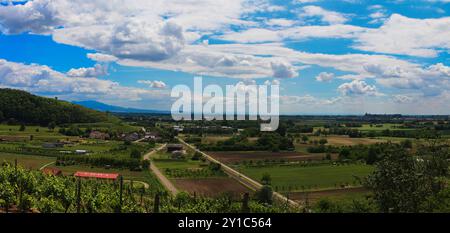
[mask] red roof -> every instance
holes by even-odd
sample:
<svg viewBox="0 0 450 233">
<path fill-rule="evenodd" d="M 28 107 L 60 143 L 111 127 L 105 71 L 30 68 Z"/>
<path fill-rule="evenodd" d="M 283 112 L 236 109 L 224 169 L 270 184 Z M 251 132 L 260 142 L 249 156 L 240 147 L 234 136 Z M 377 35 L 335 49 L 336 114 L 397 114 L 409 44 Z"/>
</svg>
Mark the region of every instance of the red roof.
<svg viewBox="0 0 450 233">
<path fill-rule="evenodd" d="M 77 171 L 74 175 L 75 177 L 90 178 L 107 179 L 114 179 L 114 180 L 118 178 L 119 176 L 119 174 L 115 173 L 99 173 L 89 172 Z"/>
</svg>

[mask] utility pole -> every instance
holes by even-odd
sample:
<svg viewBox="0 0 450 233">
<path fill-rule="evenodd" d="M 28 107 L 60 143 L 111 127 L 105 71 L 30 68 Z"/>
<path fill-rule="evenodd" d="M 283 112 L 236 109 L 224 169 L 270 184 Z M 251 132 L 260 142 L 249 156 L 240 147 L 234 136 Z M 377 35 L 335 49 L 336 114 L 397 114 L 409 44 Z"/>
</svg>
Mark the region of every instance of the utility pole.
<svg viewBox="0 0 450 233">
<path fill-rule="evenodd" d="M 81 202 L 80 204 L 81 200 L 81 178 L 78 178 L 77 183 L 76 199 L 77 209 L 77 213 L 80 213 L 81 207 Z"/>
</svg>

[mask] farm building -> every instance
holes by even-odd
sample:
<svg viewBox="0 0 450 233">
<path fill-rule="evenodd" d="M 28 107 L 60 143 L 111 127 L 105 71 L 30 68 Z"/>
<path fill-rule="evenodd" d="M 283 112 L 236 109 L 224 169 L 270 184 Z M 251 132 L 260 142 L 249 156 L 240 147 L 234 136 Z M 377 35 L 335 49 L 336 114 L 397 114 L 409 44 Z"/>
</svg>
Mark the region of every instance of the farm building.
<svg viewBox="0 0 450 233">
<path fill-rule="evenodd" d="M 129 134 L 124 137 L 124 140 L 127 141 L 135 141 L 139 139 L 140 139 L 140 137 L 138 133 L 134 132 L 134 133 Z"/>
<path fill-rule="evenodd" d="M 75 150 L 75 153 L 78 154 L 86 154 L 87 152 L 87 150 Z"/>
<path fill-rule="evenodd" d="M 89 138 L 94 139 L 106 140 L 110 139 L 110 135 L 109 134 L 98 131 L 93 131 L 89 134 Z"/>
<path fill-rule="evenodd" d="M 168 144 L 167 147 L 167 152 L 179 151 L 183 150 L 183 145 L 179 144 Z"/>
<path fill-rule="evenodd" d="M 120 174 L 116 173 L 99 173 L 91 172 L 77 171 L 74 175 L 75 177 L 86 178 L 102 179 L 113 180 L 117 180 L 118 177 L 119 179 Z"/>
<path fill-rule="evenodd" d="M 186 151 L 184 150 L 176 150 L 171 152 L 171 157 L 174 159 L 184 159 L 186 154 Z"/>
</svg>

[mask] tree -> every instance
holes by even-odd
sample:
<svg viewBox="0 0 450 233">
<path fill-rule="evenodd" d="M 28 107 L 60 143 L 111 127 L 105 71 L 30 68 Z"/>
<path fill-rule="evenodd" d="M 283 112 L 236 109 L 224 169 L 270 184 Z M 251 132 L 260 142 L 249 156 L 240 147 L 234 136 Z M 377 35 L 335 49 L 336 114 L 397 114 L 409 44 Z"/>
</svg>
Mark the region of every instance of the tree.
<svg viewBox="0 0 450 233">
<path fill-rule="evenodd" d="M 344 147 L 344 148 L 341 149 L 339 153 L 339 158 L 340 160 L 347 159 L 350 157 L 350 153 L 351 153 L 349 148 Z"/>
<path fill-rule="evenodd" d="M 53 121 L 48 124 L 48 128 L 51 132 L 52 131 L 55 129 L 56 125 L 57 124 Z"/>
<path fill-rule="evenodd" d="M 22 123 L 20 126 L 19 131 L 25 131 L 26 127 L 25 128 L 25 124 Z"/>
<path fill-rule="evenodd" d="M 261 181 L 263 185 L 270 185 L 271 183 L 271 177 L 269 173 L 264 173 L 262 176 Z"/>
<path fill-rule="evenodd" d="M 324 145 L 328 143 L 327 139 L 323 138 L 319 140 L 319 144 L 322 145 Z"/>
<path fill-rule="evenodd" d="M 264 185 L 256 194 L 256 199 L 261 203 L 272 204 L 273 200 L 273 192 L 271 187 L 267 185 Z"/>
<path fill-rule="evenodd" d="M 303 143 L 305 143 L 309 140 L 308 136 L 304 135 L 303 134 L 302 139 Z"/>
<path fill-rule="evenodd" d="M 377 160 L 378 159 L 377 152 L 373 147 L 370 147 L 368 150 L 368 155 L 366 161 L 366 163 L 370 165 L 374 164 Z"/>
<path fill-rule="evenodd" d="M 382 212 L 411 212 L 432 211 L 429 206 L 427 208 L 427 200 L 437 195 L 444 187 L 442 178 L 448 175 L 448 164 L 446 160 L 448 157 L 448 151 L 442 151 L 437 154 L 432 153 L 437 149 L 433 146 L 427 148 L 415 156 L 400 148 L 391 149 L 385 152 L 382 160 L 377 163 L 375 170 L 372 174 L 368 176 L 365 182 L 365 186 L 373 191 L 375 201 Z"/>
<path fill-rule="evenodd" d="M 412 141 L 408 139 L 407 140 L 403 140 L 401 143 L 401 145 L 404 149 L 405 148 L 411 149 L 412 147 Z"/>
<path fill-rule="evenodd" d="M 141 152 L 139 150 L 135 149 L 133 149 L 130 154 L 130 157 L 136 159 L 140 159 L 141 155 Z"/>
</svg>

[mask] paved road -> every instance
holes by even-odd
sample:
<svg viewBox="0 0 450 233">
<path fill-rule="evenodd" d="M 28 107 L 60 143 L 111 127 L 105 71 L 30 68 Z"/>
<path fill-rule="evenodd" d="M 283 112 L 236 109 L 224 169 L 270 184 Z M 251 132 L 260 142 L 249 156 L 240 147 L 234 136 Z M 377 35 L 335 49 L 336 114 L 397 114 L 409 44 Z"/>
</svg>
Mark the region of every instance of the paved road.
<svg viewBox="0 0 450 233">
<path fill-rule="evenodd" d="M 165 177 L 163 173 L 155 166 L 153 162 L 151 162 L 149 168 L 156 176 L 164 187 L 170 192 L 174 195 L 176 195 L 178 192 L 177 188 L 173 185 L 171 181 Z M 143 159 L 146 160 L 150 160 L 151 156 L 164 148 L 165 148 L 166 144 L 165 144 L 160 147 L 144 155 Z"/>
<path fill-rule="evenodd" d="M 176 138 L 183 144 L 200 153 L 208 160 L 212 162 L 220 164 L 223 171 L 233 178 L 247 187 L 255 191 L 260 189 L 263 185 L 256 181 L 252 179 L 237 171 L 223 163 L 217 160 L 211 156 L 199 150 L 190 144 L 186 143 L 185 141 L 178 137 Z M 285 202 L 288 202 L 290 206 L 295 207 L 299 207 L 299 203 L 289 199 L 281 194 L 277 192 L 273 192 L 273 196 L 278 200 Z"/>
</svg>

